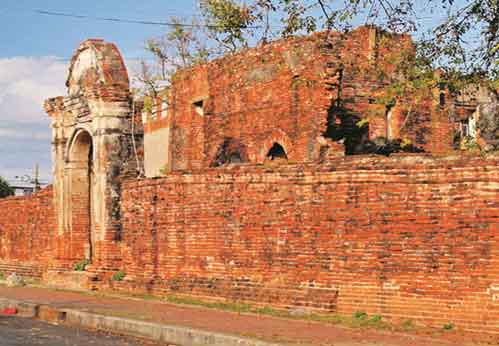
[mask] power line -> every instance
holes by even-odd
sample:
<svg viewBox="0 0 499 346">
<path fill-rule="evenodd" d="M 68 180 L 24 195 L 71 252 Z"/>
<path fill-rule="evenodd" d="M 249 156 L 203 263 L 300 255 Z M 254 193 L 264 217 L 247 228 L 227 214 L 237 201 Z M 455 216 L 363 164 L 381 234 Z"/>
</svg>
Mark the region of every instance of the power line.
<svg viewBox="0 0 499 346">
<path fill-rule="evenodd" d="M 139 62 L 144 60 L 148 61 L 151 60 L 155 60 L 154 57 L 140 56 L 138 57 L 126 57 L 126 61 L 134 61 Z M 54 56 L 56 57 L 50 57 L 54 60 L 58 62 L 70 62 L 72 61 L 72 57 L 60 57 Z"/>
<path fill-rule="evenodd" d="M 33 12 L 44 15 L 66 17 L 80 19 L 88 19 L 93 20 L 114 22 L 134 24 L 150 25 L 169 26 L 182 26 L 195 27 L 199 25 L 193 24 L 189 24 L 181 23 L 178 24 L 170 22 L 149 21 L 141 20 L 134 20 L 117 18 L 107 17 L 95 17 L 83 15 L 69 13 L 48 11 L 44 10 L 36 10 Z"/>
<path fill-rule="evenodd" d="M 98 17 L 78 14 L 43 10 L 33 10 L 37 14 L 50 16 L 54 16 L 78 19 L 101 21 L 116 23 L 120 23 L 133 24 L 157 26 L 172 27 L 181 27 L 198 28 L 202 27 L 211 28 L 217 28 L 221 26 L 206 24 L 194 24 L 174 22 L 170 22 L 128 19 L 112 17 Z M 417 18 L 417 22 L 420 22 L 445 20 L 447 18 L 423 17 Z M 247 29 L 262 29 L 264 25 L 259 25 L 255 26 L 245 26 L 240 28 Z M 277 28 L 281 29 L 285 27 L 281 26 L 271 25 L 270 28 Z"/>
<path fill-rule="evenodd" d="M 118 23 L 137 24 L 146 25 L 165 26 L 170 27 L 192 27 L 190 28 L 201 27 L 215 28 L 220 27 L 216 25 L 204 24 L 190 24 L 186 23 L 166 22 L 157 21 L 139 20 L 128 19 L 108 17 L 96 17 L 84 15 L 70 13 L 58 12 L 42 10 L 34 10 L 35 13 L 44 15 L 53 16 L 65 17 L 79 19 L 83 19 L 101 21 L 111 22 Z M 263 26 L 244 26 L 245 29 L 261 29 Z"/>
</svg>

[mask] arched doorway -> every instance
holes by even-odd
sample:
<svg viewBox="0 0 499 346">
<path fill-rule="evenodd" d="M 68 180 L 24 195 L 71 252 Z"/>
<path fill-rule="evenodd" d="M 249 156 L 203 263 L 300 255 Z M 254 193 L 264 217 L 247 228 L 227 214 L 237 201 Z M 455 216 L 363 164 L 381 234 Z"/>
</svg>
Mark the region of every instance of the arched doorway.
<svg viewBox="0 0 499 346">
<path fill-rule="evenodd" d="M 69 152 L 70 182 L 70 192 L 69 207 L 71 238 L 71 255 L 76 260 L 85 259 L 92 262 L 93 252 L 93 241 L 92 222 L 93 218 L 92 205 L 92 193 L 94 180 L 94 157 L 93 142 L 90 133 L 85 130 L 79 130 L 73 138 Z"/>
<path fill-rule="evenodd" d="M 271 160 L 286 160 L 288 159 L 287 155 L 283 146 L 276 142 L 274 142 L 273 146 L 270 148 L 267 154 L 267 158 Z"/>
</svg>

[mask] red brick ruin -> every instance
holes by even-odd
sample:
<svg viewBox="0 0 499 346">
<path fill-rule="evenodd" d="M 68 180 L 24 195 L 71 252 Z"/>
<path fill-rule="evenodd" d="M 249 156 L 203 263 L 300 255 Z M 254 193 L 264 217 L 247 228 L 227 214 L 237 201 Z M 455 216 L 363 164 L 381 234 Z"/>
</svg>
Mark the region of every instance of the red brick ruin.
<svg viewBox="0 0 499 346">
<path fill-rule="evenodd" d="M 178 72 L 168 90 L 161 92 L 150 111 L 135 112 L 124 62 L 115 45 L 99 40 L 84 41 L 73 56 L 68 79 L 68 96 L 48 99 L 45 106 L 53 125 L 54 185 L 33 196 L 0 199 L 0 271 L 41 278 L 49 284 L 90 289 L 188 295 L 235 300 L 284 308 L 299 307 L 349 314 L 357 310 L 396 319 L 410 319 L 439 327 L 451 321 L 460 330 L 489 333 L 499 333 L 499 155 L 467 153 L 454 148 L 455 133 L 468 135 L 473 124 L 498 101 L 495 93 L 480 86 L 456 96 L 444 89 L 426 89 L 388 104 L 379 101 L 399 76 L 399 65 L 413 52 L 410 37 L 389 34 L 372 27 L 361 27 L 347 35 L 324 33 L 278 41 Z M 494 138 L 474 130 L 481 145 L 497 145 Z M 379 143 L 411 143 L 395 146 L 398 152 L 388 155 Z M 74 264 L 85 260 L 90 263 L 86 272 L 73 273 Z M 122 281 L 111 279 L 118 270 L 126 274 Z M 136 175 L 144 165 L 146 177 Z"/>
</svg>

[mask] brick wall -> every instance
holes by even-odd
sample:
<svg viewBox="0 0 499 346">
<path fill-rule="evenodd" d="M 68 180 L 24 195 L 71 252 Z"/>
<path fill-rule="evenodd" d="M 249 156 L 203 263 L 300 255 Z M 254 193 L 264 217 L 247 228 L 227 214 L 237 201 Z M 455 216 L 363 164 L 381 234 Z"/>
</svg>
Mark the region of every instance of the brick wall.
<svg viewBox="0 0 499 346">
<path fill-rule="evenodd" d="M 7 273 L 15 272 L 19 274 L 27 276 L 40 277 L 55 254 L 54 247 L 54 234 L 55 230 L 54 223 L 53 193 L 52 188 L 47 188 L 32 196 L 24 197 L 13 197 L 0 199 L 0 272 Z"/>
<path fill-rule="evenodd" d="M 414 54 L 410 36 L 390 34 L 371 27 L 361 27 L 345 36 L 334 32 L 281 40 L 247 50 L 178 72 L 174 77 L 169 91 L 155 101 L 154 116 L 145 116 L 146 139 L 161 129 L 169 129 L 158 144 L 167 152 L 156 155 L 150 160 L 152 165 L 159 161 L 166 170 L 184 170 L 199 169 L 217 165 L 217 157 L 224 146 L 239 152 L 241 161 L 251 163 L 262 163 L 275 141 L 283 147 L 289 160 L 295 162 L 319 161 L 322 136 L 330 138 L 329 148 L 342 153 L 346 149 L 336 141 L 344 139 L 347 153 L 359 152 L 367 139 L 374 140 L 388 137 L 392 140 L 405 140 L 429 152 L 445 152 L 451 150 L 452 140 L 448 109 L 440 108 L 433 89 L 429 88 L 395 97 L 400 75 Z M 395 100 L 395 108 L 390 120 L 386 117 Z M 360 119 L 365 121 L 363 130 L 357 128 Z M 167 99 L 169 105 L 167 112 L 162 106 Z"/>
<path fill-rule="evenodd" d="M 449 321 L 462 329 L 491 333 L 499 332 L 499 182 L 498 157 L 458 157 L 396 156 L 389 158 L 359 156 L 340 158 L 323 165 L 245 165 L 188 173 L 173 173 L 162 179 L 127 180 L 122 186 L 122 240 L 106 239 L 95 244 L 105 255 L 93 270 L 97 272 L 121 269 L 127 273 L 125 281 L 110 284 L 116 288 L 160 293 L 169 292 L 242 300 L 282 307 L 301 306 L 348 314 L 358 310 L 395 318 L 420 320 L 440 327 Z M 38 277 L 50 269 L 68 269 L 77 260 L 70 234 L 57 234 L 54 225 L 52 190 L 46 189 L 33 197 L 0 199 L 0 271 Z M 96 285 L 107 286 L 105 279 Z"/>
<path fill-rule="evenodd" d="M 346 313 L 360 310 L 392 317 L 419 320 L 441 327 L 445 323 L 452 322 L 459 328 L 495 333 L 499 332 L 499 158 L 462 157 L 432 158 L 424 156 L 412 156 L 387 158 L 358 156 L 338 159 L 325 165 L 241 166 L 230 169 L 214 169 L 197 173 L 175 173 L 161 179 L 132 180 L 124 183 L 122 193 L 123 239 L 121 245 L 123 269 L 127 274 L 126 280 L 118 285 L 122 288 L 174 292 L 251 301 L 278 306 L 302 306 Z"/>
</svg>

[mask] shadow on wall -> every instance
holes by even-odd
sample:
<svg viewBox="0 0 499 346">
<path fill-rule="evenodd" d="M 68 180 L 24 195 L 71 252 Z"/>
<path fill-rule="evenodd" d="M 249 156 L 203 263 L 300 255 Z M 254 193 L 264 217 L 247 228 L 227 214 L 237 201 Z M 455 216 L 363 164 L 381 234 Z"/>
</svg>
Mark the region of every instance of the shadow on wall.
<svg viewBox="0 0 499 346">
<path fill-rule="evenodd" d="M 210 166 L 213 167 L 218 167 L 230 164 L 236 164 L 248 162 L 247 152 L 246 148 L 243 143 L 239 140 L 231 137 L 226 137 L 220 146 L 217 152 L 214 160 Z"/>
<path fill-rule="evenodd" d="M 420 153 L 425 151 L 421 148 L 416 147 L 411 144 L 406 144 L 400 139 L 389 140 L 383 137 L 379 137 L 372 140 L 369 139 L 369 122 L 349 110 L 343 106 L 341 101 L 335 101 L 328 110 L 327 121 L 327 127 L 324 133 L 324 137 L 332 139 L 334 141 L 342 141 L 345 147 L 345 155 L 376 154 L 388 156 L 393 153 L 399 152 Z"/>
</svg>

